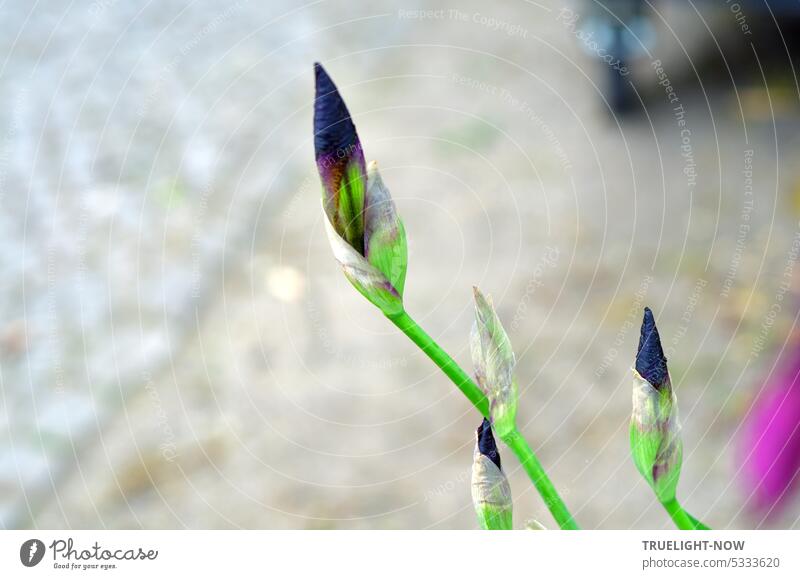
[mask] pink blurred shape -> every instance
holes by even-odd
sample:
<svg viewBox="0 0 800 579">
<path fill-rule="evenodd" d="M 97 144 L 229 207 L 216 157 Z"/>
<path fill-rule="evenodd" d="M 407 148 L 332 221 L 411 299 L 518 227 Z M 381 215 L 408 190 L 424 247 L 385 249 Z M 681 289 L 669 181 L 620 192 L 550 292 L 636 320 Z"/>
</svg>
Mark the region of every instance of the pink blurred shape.
<svg viewBox="0 0 800 579">
<path fill-rule="evenodd" d="M 780 512 L 795 489 L 800 469 L 800 348 L 796 343 L 790 355 L 784 357 L 774 377 L 766 386 L 753 405 L 745 419 L 745 424 L 740 446 L 742 470 L 747 494 L 747 506 L 757 515 L 772 517 Z"/>
</svg>

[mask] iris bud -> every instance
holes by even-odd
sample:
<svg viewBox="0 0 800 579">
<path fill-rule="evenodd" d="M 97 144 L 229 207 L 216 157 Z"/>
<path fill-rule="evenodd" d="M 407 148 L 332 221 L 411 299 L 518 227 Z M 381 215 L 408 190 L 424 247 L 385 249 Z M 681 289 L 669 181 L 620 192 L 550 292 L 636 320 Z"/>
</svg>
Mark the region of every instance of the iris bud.
<svg viewBox="0 0 800 579">
<path fill-rule="evenodd" d="M 517 407 L 518 387 L 514 376 L 515 358 L 510 341 L 498 318 L 490 298 L 485 297 L 478 289 L 474 287 L 475 311 L 476 317 L 471 333 L 471 350 L 476 380 L 489 401 L 492 426 L 500 438 L 504 440 L 516 430 L 515 422 Z"/>
<path fill-rule="evenodd" d="M 512 530 L 512 497 L 509 483 L 501 468 L 500 456 L 492 432 L 492 428 L 488 420 L 484 419 L 477 431 L 472 473 L 472 496 L 475 509 L 481 528 L 488 530 Z"/>
<path fill-rule="evenodd" d="M 682 443 L 679 435 L 680 427 L 678 420 L 677 401 L 672 388 L 665 358 L 652 312 L 649 308 L 645 308 L 633 380 L 633 408 L 630 433 L 632 455 L 636 468 L 653 489 L 659 500 L 664 503 L 674 500 L 681 470 L 682 458 Z"/>
<path fill-rule="evenodd" d="M 333 82 L 318 62 L 315 66 L 316 90 L 314 113 L 314 138 L 316 162 L 322 183 L 326 231 L 335 257 L 340 263 L 346 276 L 355 288 L 387 315 L 395 315 L 403 311 L 402 296 L 407 266 L 407 245 L 405 231 L 389 192 L 384 184 L 374 161 L 366 167 L 360 141 L 346 105 Z"/>
</svg>

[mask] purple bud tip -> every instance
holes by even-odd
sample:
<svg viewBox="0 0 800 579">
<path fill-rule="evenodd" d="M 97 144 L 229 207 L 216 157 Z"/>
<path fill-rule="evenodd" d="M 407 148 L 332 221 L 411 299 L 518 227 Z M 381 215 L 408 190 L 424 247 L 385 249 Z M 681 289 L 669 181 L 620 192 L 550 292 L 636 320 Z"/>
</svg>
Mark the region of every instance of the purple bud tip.
<svg viewBox="0 0 800 579">
<path fill-rule="evenodd" d="M 484 418 L 482 423 L 477 430 L 477 439 L 478 449 L 480 453 L 488 458 L 500 469 L 501 467 L 501 462 L 499 454 L 492 431 L 491 424 L 488 419 Z"/>
<path fill-rule="evenodd" d="M 636 371 L 657 389 L 663 386 L 668 380 L 667 360 L 664 355 L 659 335 L 652 312 L 649 307 L 645 307 L 636 360 Z"/>
<path fill-rule="evenodd" d="M 333 154 L 341 157 L 343 152 L 349 152 L 358 142 L 356 130 L 346 106 L 335 85 L 325 70 L 319 63 L 315 63 L 314 143 L 316 159 Z"/>
</svg>

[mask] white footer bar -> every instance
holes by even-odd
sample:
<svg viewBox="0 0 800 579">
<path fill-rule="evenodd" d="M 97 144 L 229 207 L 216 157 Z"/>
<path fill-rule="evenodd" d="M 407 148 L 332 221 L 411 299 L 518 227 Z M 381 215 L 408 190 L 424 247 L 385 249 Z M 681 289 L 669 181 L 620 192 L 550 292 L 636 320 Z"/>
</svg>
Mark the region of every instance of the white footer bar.
<svg viewBox="0 0 800 579">
<path fill-rule="evenodd" d="M 120 578 L 185 577 L 191 573 L 228 578 L 249 577 L 326 577 L 368 578 L 465 577 L 485 579 L 528 576 L 555 578 L 565 573 L 610 574 L 616 578 L 672 575 L 677 571 L 697 577 L 800 577 L 800 531 L 722 531 L 698 532 L 630 531 L 582 531 L 578 532 L 538 531 L 493 532 L 449 531 L 30 531 L 0 531 L 0 577 L 108 577 Z"/>
</svg>

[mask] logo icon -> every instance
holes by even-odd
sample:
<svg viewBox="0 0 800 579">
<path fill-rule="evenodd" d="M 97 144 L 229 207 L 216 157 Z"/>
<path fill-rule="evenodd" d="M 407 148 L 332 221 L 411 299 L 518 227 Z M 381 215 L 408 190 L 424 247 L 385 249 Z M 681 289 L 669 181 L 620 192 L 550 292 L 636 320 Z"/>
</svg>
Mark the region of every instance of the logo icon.
<svg viewBox="0 0 800 579">
<path fill-rule="evenodd" d="M 31 539 L 26 541 L 21 545 L 20 552 L 20 559 L 23 565 L 27 567 L 33 567 L 40 563 L 45 554 L 45 546 L 43 542 L 37 539 Z"/>
</svg>

